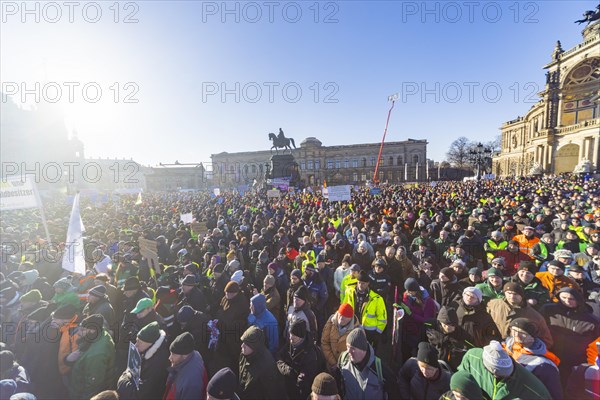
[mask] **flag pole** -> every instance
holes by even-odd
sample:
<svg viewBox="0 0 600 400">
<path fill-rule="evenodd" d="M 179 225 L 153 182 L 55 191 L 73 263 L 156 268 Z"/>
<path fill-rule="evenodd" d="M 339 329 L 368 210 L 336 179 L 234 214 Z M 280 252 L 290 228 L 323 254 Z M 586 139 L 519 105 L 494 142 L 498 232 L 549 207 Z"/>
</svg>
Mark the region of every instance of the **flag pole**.
<svg viewBox="0 0 600 400">
<path fill-rule="evenodd" d="M 389 109 L 385 127 L 379 151 L 376 165 L 373 177 L 373 182 L 378 184 L 379 180 L 377 176 L 380 164 L 381 157 L 385 139 L 387 133 L 390 117 L 396 101 L 398 97 L 398 93 L 395 94 L 388 97 L 388 101 L 392 102 L 390 109 Z"/>
</svg>

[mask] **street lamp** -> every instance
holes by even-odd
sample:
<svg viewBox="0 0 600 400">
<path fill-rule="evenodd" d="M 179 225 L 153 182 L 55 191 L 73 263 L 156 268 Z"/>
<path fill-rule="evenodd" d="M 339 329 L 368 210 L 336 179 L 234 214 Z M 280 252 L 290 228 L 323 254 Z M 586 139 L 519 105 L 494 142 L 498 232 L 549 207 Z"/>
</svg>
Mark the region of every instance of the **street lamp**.
<svg viewBox="0 0 600 400">
<path fill-rule="evenodd" d="M 484 164 L 486 160 L 491 156 L 492 150 L 484 145 L 480 142 L 473 149 L 469 151 L 470 157 L 477 167 L 476 179 L 480 180 L 481 176 L 481 168 Z"/>
</svg>

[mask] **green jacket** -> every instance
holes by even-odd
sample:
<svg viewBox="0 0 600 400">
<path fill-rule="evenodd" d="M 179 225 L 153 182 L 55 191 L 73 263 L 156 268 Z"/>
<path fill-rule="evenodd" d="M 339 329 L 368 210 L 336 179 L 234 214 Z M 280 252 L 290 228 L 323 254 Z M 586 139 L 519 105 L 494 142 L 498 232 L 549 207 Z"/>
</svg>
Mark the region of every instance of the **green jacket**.
<svg viewBox="0 0 600 400">
<path fill-rule="evenodd" d="M 470 373 L 484 393 L 484 398 L 494 400 L 514 399 L 518 398 L 530 400 L 544 400 L 551 399 L 550 394 L 540 380 L 518 363 L 513 361 L 514 370 L 510 377 L 500 380 L 498 379 L 484 367 L 482 358 L 483 348 L 474 348 L 467 351 L 458 369 L 466 371 Z"/>
<path fill-rule="evenodd" d="M 476 285 L 474 286 L 477 288 L 481 290 L 483 297 L 483 302 L 487 302 L 492 299 L 504 298 L 504 295 L 502 290 L 502 286 L 501 285 L 500 292 L 496 292 L 492 287 L 490 283 L 487 280 L 483 282 Z"/>
<path fill-rule="evenodd" d="M 83 351 L 81 355 L 74 365 L 71 371 L 71 397 L 79 399 L 88 399 L 100 392 L 109 388 L 114 384 L 114 363 L 115 349 L 113 340 L 106 330 L 103 329 L 98 339 L 93 342 L 87 350 Z"/>
</svg>

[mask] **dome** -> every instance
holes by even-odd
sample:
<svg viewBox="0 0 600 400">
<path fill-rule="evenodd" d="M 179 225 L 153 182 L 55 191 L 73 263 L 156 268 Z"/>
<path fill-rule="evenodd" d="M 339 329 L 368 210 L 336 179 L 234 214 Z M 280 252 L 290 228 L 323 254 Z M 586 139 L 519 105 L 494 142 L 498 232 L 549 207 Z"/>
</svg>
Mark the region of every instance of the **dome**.
<svg viewBox="0 0 600 400">
<path fill-rule="evenodd" d="M 320 147 L 322 146 L 322 142 L 316 138 L 314 137 L 309 137 L 302 141 L 300 145 L 302 147 L 308 147 L 312 146 L 316 147 Z"/>
</svg>

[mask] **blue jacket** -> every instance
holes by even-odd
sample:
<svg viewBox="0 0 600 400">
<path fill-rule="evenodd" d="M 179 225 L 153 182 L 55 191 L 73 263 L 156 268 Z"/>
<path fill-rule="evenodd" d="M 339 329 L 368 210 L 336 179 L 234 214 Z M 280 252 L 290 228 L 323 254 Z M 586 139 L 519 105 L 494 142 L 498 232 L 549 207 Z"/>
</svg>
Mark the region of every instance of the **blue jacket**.
<svg viewBox="0 0 600 400">
<path fill-rule="evenodd" d="M 279 347 L 278 322 L 271 312 L 266 307 L 266 297 L 262 294 L 257 294 L 250 299 L 254 312 L 249 314 L 248 319 L 248 324 L 256 326 L 262 330 L 266 337 L 268 350 L 275 355 Z"/>
<path fill-rule="evenodd" d="M 328 294 L 327 287 L 324 281 L 320 277 L 317 277 L 318 272 L 316 272 L 311 279 L 305 278 L 304 282 L 308 289 L 313 299 L 313 302 L 311 302 L 312 308 L 321 312 L 328 298 Z"/>
</svg>

